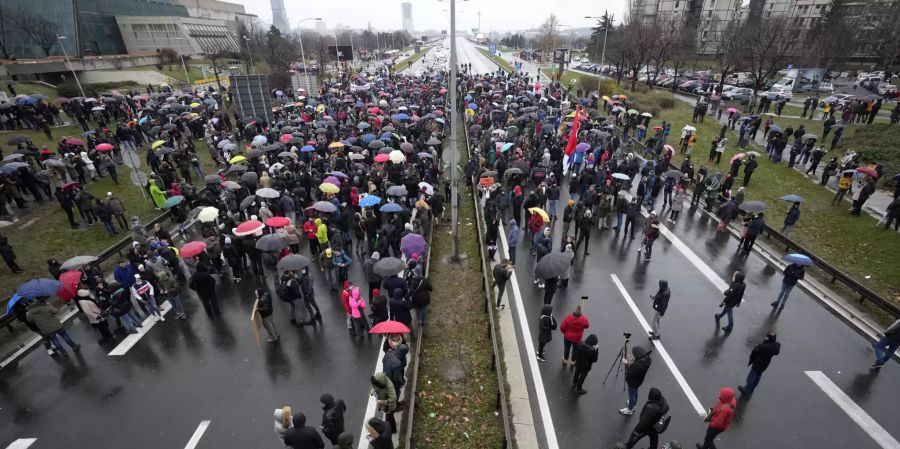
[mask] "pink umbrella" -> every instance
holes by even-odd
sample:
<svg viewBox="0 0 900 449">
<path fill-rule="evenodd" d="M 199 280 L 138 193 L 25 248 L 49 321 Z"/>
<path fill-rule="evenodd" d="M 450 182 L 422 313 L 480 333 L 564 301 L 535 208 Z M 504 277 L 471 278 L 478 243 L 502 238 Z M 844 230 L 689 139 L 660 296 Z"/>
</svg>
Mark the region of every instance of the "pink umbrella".
<svg viewBox="0 0 900 449">
<path fill-rule="evenodd" d="M 374 162 L 382 163 L 386 162 L 390 159 L 388 154 L 378 154 L 373 158 Z"/>
<path fill-rule="evenodd" d="M 732 107 L 733 108 L 729 108 L 728 107 L 727 112 L 731 113 L 735 113 L 738 112 L 737 109 Z"/>
<path fill-rule="evenodd" d="M 249 220 L 244 222 L 237 226 L 234 230 L 234 234 L 240 236 L 250 235 L 260 231 L 266 226 L 261 222 L 257 220 Z"/>
<path fill-rule="evenodd" d="M 113 150 L 114 146 L 108 143 L 102 143 L 96 146 L 96 151 L 109 151 Z"/>
<path fill-rule="evenodd" d="M 77 270 L 69 270 L 60 275 L 59 282 L 61 283 L 61 287 L 57 292 L 58 297 L 63 300 L 68 301 L 75 297 L 77 292 L 77 288 L 81 279 L 81 271 Z"/>
<path fill-rule="evenodd" d="M 290 140 L 291 140 L 293 136 L 290 134 L 284 134 L 280 136 L 279 141 L 284 144 L 288 144 Z"/>
<path fill-rule="evenodd" d="M 271 217 L 265 221 L 265 224 L 271 227 L 276 228 L 284 227 L 292 223 L 288 218 L 284 217 Z"/>
<path fill-rule="evenodd" d="M 194 241 L 186 244 L 181 247 L 179 251 L 180 256 L 184 258 L 188 258 L 196 256 L 205 251 L 206 247 L 205 242 L 199 241 Z"/>
<path fill-rule="evenodd" d="M 82 140 L 75 138 L 70 138 L 64 141 L 64 143 L 68 145 L 79 146 L 84 145 L 84 143 Z"/>
<path fill-rule="evenodd" d="M 735 160 L 739 159 L 743 159 L 746 155 L 746 154 L 742 152 L 743 153 L 738 153 L 733 156 L 730 160 L 730 163 L 734 163 Z"/>
</svg>

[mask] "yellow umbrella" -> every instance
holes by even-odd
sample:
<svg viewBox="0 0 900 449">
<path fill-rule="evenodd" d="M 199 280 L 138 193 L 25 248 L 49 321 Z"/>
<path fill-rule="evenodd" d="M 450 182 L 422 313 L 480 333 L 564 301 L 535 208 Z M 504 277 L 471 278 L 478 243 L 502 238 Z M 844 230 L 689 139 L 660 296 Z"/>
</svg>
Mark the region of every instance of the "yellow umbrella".
<svg viewBox="0 0 900 449">
<path fill-rule="evenodd" d="M 329 183 L 322 183 L 319 187 L 320 190 L 325 193 L 337 193 L 340 191 L 339 187 L 333 184 Z"/>
<path fill-rule="evenodd" d="M 537 207 L 533 207 L 528 209 L 529 212 L 534 213 L 540 215 L 544 222 L 550 222 L 550 218 L 546 211 L 542 209 Z"/>
<path fill-rule="evenodd" d="M 344 144 L 338 141 L 330 143 L 328 147 L 329 149 L 340 148 L 344 147 Z"/>
<path fill-rule="evenodd" d="M 609 97 L 605 95 L 601 98 L 605 101 L 609 101 L 610 99 L 610 97 Z"/>
<path fill-rule="evenodd" d="M 202 104 L 195 102 L 191 103 L 190 106 L 194 108 L 202 106 L 200 105 Z"/>
<path fill-rule="evenodd" d="M 575 111 L 574 111 L 570 113 L 565 117 L 568 118 L 574 118 L 575 116 Z"/>
<path fill-rule="evenodd" d="M 245 156 L 239 155 L 238 156 L 234 156 L 230 161 L 231 164 L 235 164 L 244 161 L 248 160 L 247 159 Z"/>
<path fill-rule="evenodd" d="M 324 104 L 319 104 L 316 108 L 316 112 L 321 113 L 325 110 L 325 108 Z"/>
<path fill-rule="evenodd" d="M 164 145 L 166 142 L 161 140 L 157 140 L 151 144 L 151 149 L 155 149 L 154 150 L 160 146 Z"/>
</svg>

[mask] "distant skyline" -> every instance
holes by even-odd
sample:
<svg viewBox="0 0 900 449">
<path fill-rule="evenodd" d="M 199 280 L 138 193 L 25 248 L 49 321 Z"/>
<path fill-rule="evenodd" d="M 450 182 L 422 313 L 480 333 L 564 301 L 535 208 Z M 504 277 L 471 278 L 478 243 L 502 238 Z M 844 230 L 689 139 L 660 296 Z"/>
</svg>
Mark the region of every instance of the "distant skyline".
<svg viewBox="0 0 900 449">
<path fill-rule="evenodd" d="M 507 0 L 472 0 L 464 2 L 457 0 L 457 30 L 467 31 L 478 27 L 478 12 L 481 11 L 481 31 L 487 33 L 529 29 L 539 27 L 553 11 L 561 24 L 577 28 L 593 26 L 596 22 L 583 16 L 601 16 L 606 8 L 614 16 L 617 23 L 621 22 L 629 0 L 569 0 L 560 4 L 546 1 L 526 0 L 517 1 Z M 410 2 L 416 31 L 449 29 L 449 2 L 433 0 L 389 0 L 376 3 L 363 0 L 338 0 L 334 2 L 296 2 L 288 0 L 285 5 L 291 28 L 296 27 L 297 21 L 311 17 L 322 17 L 330 30 L 338 23 L 356 29 L 366 29 L 370 23 L 374 29 L 402 29 L 401 3 Z M 229 2 L 243 4 L 247 12 L 259 16 L 262 20 L 271 23 L 272 17 L 269 0 L 224 0 Z M 303 28 L 314 29 L 314 21 L 303 22 Z"/>
</svg>

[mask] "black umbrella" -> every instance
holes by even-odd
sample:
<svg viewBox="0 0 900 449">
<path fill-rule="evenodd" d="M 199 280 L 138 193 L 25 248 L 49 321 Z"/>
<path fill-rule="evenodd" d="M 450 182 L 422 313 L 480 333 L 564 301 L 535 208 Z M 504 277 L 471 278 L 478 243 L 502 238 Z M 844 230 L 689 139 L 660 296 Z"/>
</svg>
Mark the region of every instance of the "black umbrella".
<svg viewBox="0 0 900 449">
<path fill-rule="evenodd" d="M 249 195 L 243 199 L 240 204 L 239 207 L 240 210 L 245 210 L 256 201 L 256 196 L 254 195 Z"/>
<path fill-rule="evenodd" d="M 23 136 L 14 136 L 10 138 L 7 141 L 9 145 L 18 145 L 27 141 L 28 139 L 27 137 Z"/>
<path fill-rule="evenodd" d="M 149 135 L 154 136 L 159 134 L 162 128 L 159 126 L 153 126 L 148 132 Z"/>
<path fill-rule="evenodd" d="M 246 155 L 247 158 L 258 158 L 263 155 L 262 154 L 262 150 L 258 149 L 251 149 Z"/>
<path fill-rule="evenodd" d="M 409 193 L 404 185 L 396 185 L 388 188 L 386 193 L 391 196 L 405 196 Z"/>
<path fill-rule="evenodd" d="M 680 170 L 675 169 L 671 169 L 673 170 L 670 170 L 665 173 L 665 177 L 670 178 L 681 178 L 683 174 Z"/>
<path fill-rule="evenodd" d="M 204 177 L 204 181 L 209 184 L 217 184 L 221 182 L 221 178 L 217 175 L 207 175 Z"/>
<path fill-rule="evenodd" d="M 762 212 L 766 211 L 768 207 L 767 204 L 761 201 L 749 201 L 742 203 L 739 207 L 743 211 L 755 213 Z"/>
<path fill-rule="evenodd" d="M 285 257 L 278 261 L 277 265 L 277 269 L 281 271 L 289 271 L 298 270 L 308 266 L 310 262 L 309 259 L 304 256 L 297 254 L 292 254 Z"/>
<path fill-rule="evenodd" d="M 527 162 L 523 160 L 517 160 L 512 163 L 512 168 L 516 168 L 520 170 L 524 173 L 525 172 L 529 172 L 530 168 Z"/>
<path fill-rule="evenodd" d="M 551 252 L 551 253 L 543 257 L 538 263 L 535 269 L 535 277 L 542 279 L 548 279 L 555 278 L 565 273 L 571 265 L 574 255 L 573 253 L 563 252 Z"/>
<path fill-rule="evenodd" d="M 480 174 L 480 178 L 496 177 L 498 174 L 498 172 L 496 171 L 487 170 L 489 171 L 485 171 Z"/>
<path fill-rule="evenodd" d="M 169 130 L 177 128 L 177 125 L 170 123 L 162 126 L 162 129 L 165 130 Z"/>
<path fill-rule="evenodd" d="M 255 172 L 249 171 L 242 174 L 241 179 L 244 182 L 251 185 L 256 183 L 258 180 L 258 174 Z"/>
<path fill-rule="evenodd" d="M 159 147 L 155 152 L 156 156 L 162 157 L 175 151 L 173 148 L 167 147 Z"/>
<path fill-rule="evenodd" d="M 402 260 L 394 257 L 383 257 L 374 265 L 373 270 L 377 275 L 385 277 L 396 275 L 400 273 L 405 269 L 405 265 Z"/>
<path fill-rule="evenodd" d="M 276 234 L 267 234 L 258 239 L 255 246 L 257 250 L 268 252 L 280 251 L 288 246 L 287 240 L 281 236 Z"/>
</svg>

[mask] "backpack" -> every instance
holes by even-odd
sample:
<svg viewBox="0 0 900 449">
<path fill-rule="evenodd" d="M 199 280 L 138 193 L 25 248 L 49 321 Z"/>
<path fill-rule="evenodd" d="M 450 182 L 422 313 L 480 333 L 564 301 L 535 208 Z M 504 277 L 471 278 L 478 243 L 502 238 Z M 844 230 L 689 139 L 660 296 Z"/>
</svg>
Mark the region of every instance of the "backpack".
<svg viewBox="0 0 900 449">
<path fill-rule="evenodd" d="M 659 434 L 664 433 L 669 426 L 671 420 L 671 416 L 667 413 L 662 415 L 659 420 L 654 424 L 654 430 Z"/>
<path fill-rule="evenodd" d="M 294 298 L 291 290 L 286 283 L 280 282 L 276 284 L 276 293 L 281 300 L 285 302 L 293 302 L 295 298 Z"/>
</svg>

